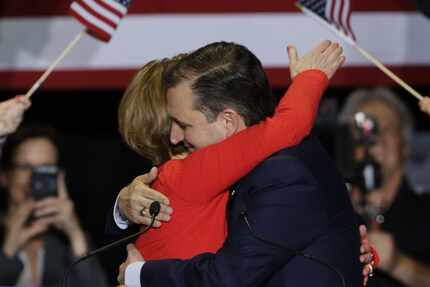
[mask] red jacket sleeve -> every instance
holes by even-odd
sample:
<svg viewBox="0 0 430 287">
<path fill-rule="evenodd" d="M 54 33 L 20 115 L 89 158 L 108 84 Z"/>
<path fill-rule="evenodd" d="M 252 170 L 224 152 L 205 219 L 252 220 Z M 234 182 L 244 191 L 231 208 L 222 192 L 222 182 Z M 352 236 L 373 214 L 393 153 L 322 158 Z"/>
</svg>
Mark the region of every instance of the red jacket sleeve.
<svg viewBox="0 0 430 287">
<path fill-rule="evenodd" d="M 161 167 L 158 180 L 160 185 L 165 187 L 164 191 L 174 192 L 176 196 L 190 202 L 205 202 L 210 200 L 215 196 L 226 190 L 235 182 L 248 173 L 257 165 L 272 154 L 285 148 L 293 146 L 301 142 L 310 132 L 313 126 L 321 97 L 328 84 L 328 80 L 325 74 L 318 70 L 308 70 L 296 76 L 288 90 L 279 103 L 272 118 L 268 118 L 260 123 L 252 126 L 217 144 L 212 145 L 194 152 L 183 160 L 170 160 Z"/>
</svg>

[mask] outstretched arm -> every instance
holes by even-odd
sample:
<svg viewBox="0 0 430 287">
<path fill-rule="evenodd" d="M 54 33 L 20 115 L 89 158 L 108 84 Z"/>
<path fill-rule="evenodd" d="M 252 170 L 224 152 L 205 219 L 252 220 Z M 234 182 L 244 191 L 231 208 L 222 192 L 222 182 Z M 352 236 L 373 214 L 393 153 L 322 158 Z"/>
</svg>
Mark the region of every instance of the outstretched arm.
<svg viewBox="0 0 430 287">
<path fill-rule="evenodd" d="M 345 59 L 342 55 L 342 50 L 338 45 L 325 40 L 310 52 L 299 58 L 294 47 L 289 47 L 290 67 L 293 82 L 277 109 L 277 119 L 269 119 L 260 126 L 254 126 L 222 143 L 227 146 L 219 150 L 216 145 L 200 151 L 200 155 L 194 155 L 182 161 L 177 161 L 165 171 L 167 177 L 160 179 L 162 183 L 168 185 L 166 190 L 186 190 L 188 194 L 197 195 L 190 200 L 206 200 L 224 190 L 239 178 L 248 172 L 257 164 L 273 153 L 285 147 L 299 143 L 309 132 L 312 127 L 320 97 L 327 84 L 324 74 L 330 79 Z M 169 220 L 172 211 L 168 206 L 168 199 L 156 191 L 148 187 L 149 182 L 137 177 L 130 185 L 121 190 L 118 199 L 119 210 L 129 221 L 140 224 L 150 224 L 150 218 L 139 213 L 144 208 L 148 208 L 153 200 L 159 200 L 162 204 L 162 209 L 160 215 L 160 221 L 156 220 L 156 226 L 160 226 L 161 221 Z M 200 180 L 201 186 L 196 186 L 195 182 L 190 186 L 189 178 L 195 178 L 199 176 L 206 176 L 205 180 Z M 205 154 L 220 160 L 211 162 L 205 161 Z M 260 133 L 253 133 L 255 128 L 262 129 Z M 298 73 L 307 71 L 305 74 L 297 77 Z"/>
<path fill-rule="evenodd" d="M 292 83 L 285 95 L 281 100 L 273 116 L 258 124 L 250 127 L 219 143 L 197 151 L 193 153 L 184 160 L 170 161 L 163 166 L 163 172 L 159 178 L 161 185 L 166 186 L 165 190 L 180 193 L 181 197 L 191 202 L 207 202 L 220 193 L 225 191 L 229 186 L 248 173 L 267 157 L 280 150 L 300 143 L 311 131 L 317 112 L 320 99 L 328 84 L 328 80 L 343 62 L 342 49 L 338 44 L 325 41 L 300 59 L 293 47 L 288 48 L 294 78 Z"/>
</svg>

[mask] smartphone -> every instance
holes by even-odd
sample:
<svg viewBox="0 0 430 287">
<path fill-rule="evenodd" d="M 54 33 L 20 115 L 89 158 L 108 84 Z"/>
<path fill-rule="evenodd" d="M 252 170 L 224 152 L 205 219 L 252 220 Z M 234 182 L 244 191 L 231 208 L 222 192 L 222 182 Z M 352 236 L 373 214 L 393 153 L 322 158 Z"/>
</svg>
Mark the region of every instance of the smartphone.
<svg viewBox="0 0 430 287">
<path fill-rule="evenodd" d="M 53 165 L 45 165 L 39 166 L 34 168 L 32 172 L 31 181 L 31 197 L 36 201 L 41 200 L 48 197 L 55 197 L 58 195 L 57 184 L 58 175 L 59 171 L 57 166 Z"/>
</svg>

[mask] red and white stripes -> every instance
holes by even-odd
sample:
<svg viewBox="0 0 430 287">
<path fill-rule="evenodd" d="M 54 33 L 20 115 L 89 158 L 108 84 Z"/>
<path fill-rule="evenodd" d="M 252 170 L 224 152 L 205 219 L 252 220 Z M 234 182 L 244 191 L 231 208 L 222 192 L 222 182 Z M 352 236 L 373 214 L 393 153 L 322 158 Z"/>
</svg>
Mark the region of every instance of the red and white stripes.
<svg viewBox="0 0 430 287">
<path fill-rule="evenodd" d="M 119 89 L 124 88 L 137 68 L 148 61 L 195 49 L 210 42 L 222 40 L 238 42 L 248 47 L 260 58 L 268 73 L 272 85 L 283 86 L 288 84 L 288 59 L 285 46 L 295 44 L 301 54 L 323 39 L 340 40 L 294 6 L 295 0 L 221 0 L 213 1 L 191 0 L 138 0 L 128 10 L 127 17 L 109 11 L 121 19 L 121 23 L 109 45 L 105 45 L 89 37 L 84 37 L 44 85 L 43 89 Z M 70 2 L 61 0 L 32 0 L 32 5 L 27 5 L 25 1 L 3 0 L 0 15 L 0 90 L 27 90 L 72 38 L 83 29 L 77 21 L 68 15 Z M 430 85 L 430 40 L 423 36 L 430 34 L 430 20 L 416 11 L 411 0 L 350 0 L 353 7 L 352 26 L 361 46 L 373 54 L 403 79 L 412 85 Z M 349 47 L 344 44 L 347 61 L 344 68 L 339 71 L 331 83 L 338 86 L 393 85 L 392 81 Z M 106 1 L 98 0 L 99 6 Z"/>
<path fill-rule="evenodd" d="M 330 17 L 331 20 L 336 24 L 337 28 L 342 30 L 347 36 L 355 40 L 355 36 L 352 30 L 351 25 L 351 16 L 352 12 L 351 8 L 351 4 L 349 0 L 327 0 L 326 17 Z"/>
<path fill-rule="evenodd" d="M 75 0 L 70 7 L 71 14 L 81 22 L 88 30 L 92 35 L 106 42 L 110 40 L 121 20 L 127 13 L 127 7 L 113 0 Z"/>
</svg>

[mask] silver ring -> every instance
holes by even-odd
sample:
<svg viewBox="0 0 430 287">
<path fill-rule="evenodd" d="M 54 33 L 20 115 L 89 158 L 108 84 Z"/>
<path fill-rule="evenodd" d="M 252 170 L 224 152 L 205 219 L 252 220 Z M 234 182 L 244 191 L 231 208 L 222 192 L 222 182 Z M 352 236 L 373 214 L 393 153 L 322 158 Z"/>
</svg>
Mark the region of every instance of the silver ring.
<svg viewBox="0 0 430 287">
<path fill-rule="evenodd" d="M 372 264 L 368 264 L 370 270 L 369 273 L 369 277 L 371 277 L 375 274 L 373 272 L 374 270 Z"/>
</svg>

